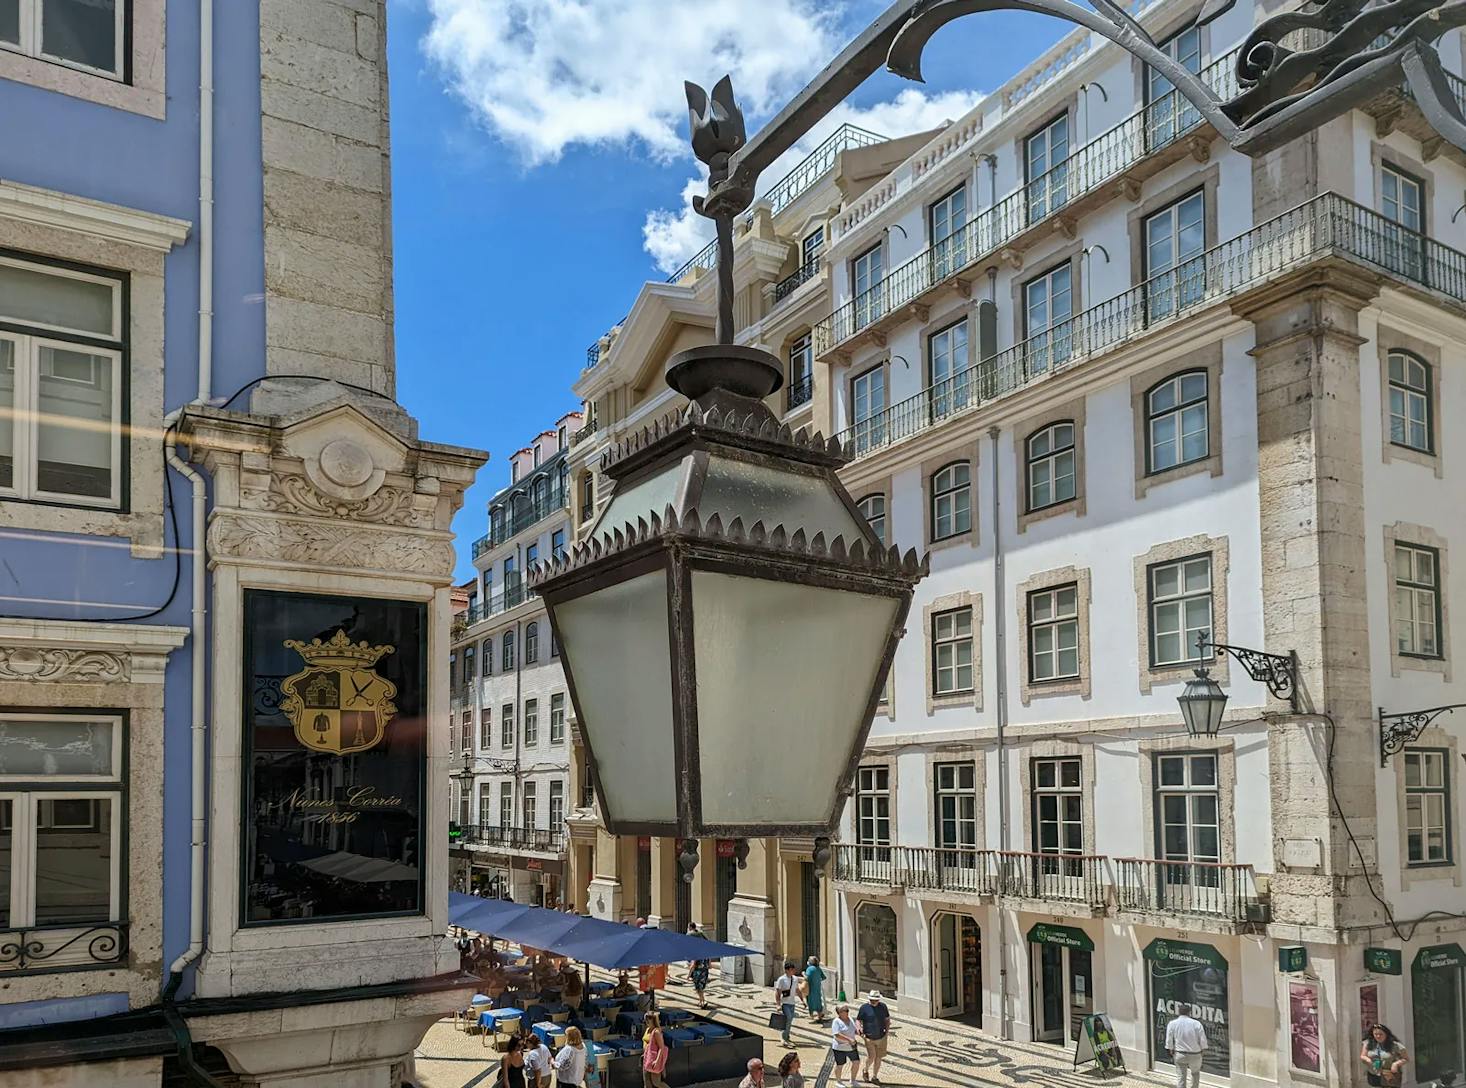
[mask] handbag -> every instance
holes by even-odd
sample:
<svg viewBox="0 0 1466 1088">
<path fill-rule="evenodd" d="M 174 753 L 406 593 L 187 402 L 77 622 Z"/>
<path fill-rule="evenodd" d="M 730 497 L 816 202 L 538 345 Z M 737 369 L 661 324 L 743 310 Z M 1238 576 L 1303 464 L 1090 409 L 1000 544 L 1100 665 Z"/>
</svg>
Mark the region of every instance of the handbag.
<svg viewBox="0 0 1466 1088">
<path fill-rule="evenodd" d="M 768 1022 L 768 1027 L 782 1031 L 786 1026 L 786 1014 L 782 1011 L 778 1011 L 770 1014 Z"/>
</svg>

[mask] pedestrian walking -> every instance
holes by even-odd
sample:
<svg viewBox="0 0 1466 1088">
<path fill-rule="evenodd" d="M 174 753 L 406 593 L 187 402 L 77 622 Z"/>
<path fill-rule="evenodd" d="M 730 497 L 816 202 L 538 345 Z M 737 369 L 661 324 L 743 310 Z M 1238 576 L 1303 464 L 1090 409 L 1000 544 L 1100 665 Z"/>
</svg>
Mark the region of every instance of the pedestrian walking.
<svg viewBox="0 0 1466 1088">
<path fill-rule="evenodd" d="M 529 1088 L 526 1076 L 523 1041 L 517 1034 L 509 1038 L 506 1051 L 501 1059 L 497 1088 Z"/>
<path fill-rule="evenodd" d="M 644 1023 L 643 1046 L 643 1088 L 668 1088 L 662 1075 L 667 1065 L 669 1050 L 660 1025 L 659 1016 L 656 1012 L 647 1012 Z"/>
<path fill-rule="evenodd" d="M 881 1064 L 887 1052 L 889 1031 L 891 1019 L 889 1009 L 885 1004 L 881 992 L 877 990 L 870 990 L 865 1001 L 857 1011 L 856 1016 L 859 1033 L 865 1042 L 866 1051 L 862 1078 L 874 1084 L 880 1084 L 879 1075 Z"/>
<path fill-rule="evenodd" d="M 812 1021 L 823 1022 L 823 999 L 822 988 L 826 976 L 819 964 L 818 956 L 810 956 L 804 972 L 807 987 L 806 1002 Z"/>
<path fill-rule="evenodd" d="M 1178 1013 L 1167 1025 L 1165 1035 L 1165 1047 L 1171 1054 L 1176 1070 L 1176 1088 L 1186 1088 L 1188 1073 L 1191 1088 L 1199 1088 L 1202 1057 L 1208 1045 L 1208 1040 L 1203 1026 L 1194 1016 L 1195 1008 L 1182 1005 Z"/>
<path fill-rule="evenodd" d="M 783 1056 L 778 1066 L 778 1072 L 780 1076 L 782 1088 L 804 1088 L 805 1080 L 800 1070 L 800 1058 L 797 1052 L 791 1052 Z"/>
<path fill-rule="evenodd" d="M 578 1027 L 572 1025 L 566 1028 L 566 1043 L 555 1056 L 554 1069 L 558 1088 L 579 1088 L 585 1081 L 588 1057 L 582 1034 Z"/>
<path fill-rule="evenodd" d="M 710 973 L 710 960 L 700 959 L 689 962 L 689 978 L 695 990 L 700 1008 L 707 1008 L 707 1003 L 705 992 L 708 984 Z M 690 923 L 687 930 L 687 935 L 700 937 L 706 940 L 706 935 L 697 927 L 696 923 Z"/>
<path fill-rule="evenodd" d="M 773 987 L 775 1004 L 780 1009 L 783 1019 L 781 1030 L 781 1040 L 784 1046 L 793 1047 L 791 1031 L 798 999 L 796 965 L 793 960 L 785 960 L 784 965 L 784 972 L 775 982 Z"/>
<path fill-rule="evenodd" d="M 855 1088 L 857 1067 L 859 1059 L 856 1044 L 858 1029 L 855 1019 L 851 1016 L 848 1004 L 842 1002 L 836 1005 L 835 1015 L 831 1023 L 832 1053 L 835 1063 L 834 1084 Z M 844 1080 L 845 1068 L 849 1064 L 849 1081 Z"/>
<path fill-rule="evenodd" d="M 530 1088 L 549 1088 L 553 1069 L 553 1058 L 549 1048 L 542 1038 L 531 1030 L 524 1033 L 525 1066 Z"/>
<path fill-rule="evenodd" d="M 750 1058 L 747 1064 L 747 1075 L 740 1081 L 739 1088 L 764 1088 L 764 1064 L 760 1058 Z"/>
<path fill-rule="evenodd" d="M 1408 1059 L 1406 1048 L 1386 1025 L 1375 1023 L 1364 1037 L 1359 1058 L 1366 1068 L 1366 1080 L 1369 1085 L 1395 1088 L 1403 1083 L 1403 1071 Z"/>
</svg>

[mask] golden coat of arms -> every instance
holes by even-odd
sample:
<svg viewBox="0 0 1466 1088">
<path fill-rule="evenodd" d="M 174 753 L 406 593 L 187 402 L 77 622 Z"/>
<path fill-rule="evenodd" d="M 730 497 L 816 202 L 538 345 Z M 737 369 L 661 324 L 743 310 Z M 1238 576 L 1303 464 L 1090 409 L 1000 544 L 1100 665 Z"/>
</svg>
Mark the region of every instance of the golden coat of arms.
<svg viewBox="0 0 1466 1088">
<path fill-rule="evenodd" d="M 388 721 L 398 712 L 391 699 L 397 694 L 396 685 L 376 674 L 373 667 L 382 656 L 395 651 L 395 646 L 371 646 L 368 642 L 353 643 L 341 629 L 328 642 L 313 638 L 309 644 L 287 639 L 283 645 L 300 653 L 308 667 L 282 681 L 283 700 L 280 708 L 293 724 L 296 737 L 305 747 L 332 754 L 344 754 L 371 749 L 383 739 Z"/>
</svg>

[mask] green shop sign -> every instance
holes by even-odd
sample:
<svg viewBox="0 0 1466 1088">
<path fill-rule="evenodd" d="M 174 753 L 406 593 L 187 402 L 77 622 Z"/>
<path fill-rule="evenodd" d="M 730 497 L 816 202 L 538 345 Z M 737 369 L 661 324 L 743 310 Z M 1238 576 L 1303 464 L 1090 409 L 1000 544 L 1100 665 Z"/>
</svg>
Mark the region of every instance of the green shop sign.
<svg viewBox="0 0 1466 1088">
<path fill-rule="evenodd" d="M 1283 973 L 1297 973 L 1306 970 L 1308 961 L 1306 948 L 1302 946 L 1283 946 L 1278 949 L 1278 955 L 1279 971 Z"/>
<path fill-rule="evenodd" d="M 1041 923 L 1037 923 L 1030 930 L 1027 937 L 1029 943 L 1048 944 L 1080 949 L 1092 952 L 1095 947 L 1091 938 L 1079 928 Z"/>
<path fill-rule="evenodd" d="M 1228 966 L 1227 961 L 1213 946 L 1160 938 L 1156 938 L 1143 951 L 1144 958 L 1157 964 L 1178 967 L 1210 967 L 1226 971 Z"/>
<path fill-rule="evenodd" d="M 1414 1074 L 1418 1081 L 1428 1083 L 1448 1071 L 1461 1070 L 1465 1059 L 1466 1016 L 1459 998 L 1466 978 L 1466 954 L 1457 943 L 1422 948 L 1412 961 L 1411 984 L 1413 1001 L 1414 1055 Z"/>
<path fill-rule="evenodd" d="M 1401 950 L 1394 949 L 1371 947 L 1366 947 L 1363 952 L 1364 958 L 1364 967 L 1366 971 L 1375 974 L 1400 976 L 1403 972 Z"/>
</svg>

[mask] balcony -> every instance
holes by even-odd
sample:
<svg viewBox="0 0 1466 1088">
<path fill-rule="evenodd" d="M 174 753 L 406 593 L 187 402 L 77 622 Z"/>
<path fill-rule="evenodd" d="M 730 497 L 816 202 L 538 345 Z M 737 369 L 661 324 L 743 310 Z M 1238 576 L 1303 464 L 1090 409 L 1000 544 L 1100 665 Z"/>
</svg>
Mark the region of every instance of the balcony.
<svg viewBox="0 0 1466 1088">
<path fill-rule="evenodd" d="M 821 263 L 819 258 L 808 260 L 787 277 L 775 284 L 772 293 L 772 301 L 775 306 L 789 296 L 800 286 L 818 275 Z"/>
<path fill-rule="evenodd" d="M 1105 857 L 1101 856 L 1022 852 L 1000 852 L 996 855 L 999 872 L 998 877 L 1002 895 L 1006 897 L 1081 905 L 1101 910 L 1106 902 Z"/>
<path fill-rule="evenodd" d="M 791 411 L 807 403 L 812 399 L 813 387 L 813 377 L 812 373 L 791 382 L 786 388 L 786 410 Z"/>
<path fill-rule="evenodd" d="M 843 305 L 814 327 L 814 352 L 822 357 L 860 334 L 880 334 L 889 324 L 905 318 L 904 310 L 930 291 L 950 283 L 975 280 L 979 261 L 1004 249 L 1021 249 L 1049 233 L 1056 218 L 1072 236 L 1076 218 L 1112 197 L 1111 181 L 1123 177 L 1133 186 L 1193 150 L 1194 138 L 1203 139 L 1211 130 L 1179 91 L 1171 91 L 1138 111 L 966 223 L 962 228 L 889 272 L 880 282 Z M 1206 67 L 1200 77 L 1224 98 L 1236 93 L 1235 51 Z"/>
<path fill-rule="evenodd" d="M 565 833 L 563 828 L 536 828 L 502 827 L 487 825 L 457 825 L 458 837 L 453 839 L 450 827 L 450 841 L 453 845 L 503 850 L 512 850 L 546 854 L 560 854 L 565 848 Z"/>
<path fill-rule="evenodd" d="M 515 580 L 503 586 L 484 600 L 478 602 L 464 612 L 465 629 L 488 618 L 516 607 L 533 595 L 525 587 L 521 578 Z"/>
<path fill-rule="evenodd" d="M 569 492 L 567 487 L 558 483 L 553 486 L 538 500 L 531 500 L 514 505 L 508 516 L 491 517 L 491 531 L 473 543 L 472 554 L 475 559 L 486 551 L 498 546 L 542 520 L 569 507 Z"/>
<path fill-rule="evenodd" d="M 1391 277 L 1403 286 L 1422 289 L 1459 303 L 1466 302 L 1466 255 L 1399 225 L 1335 193 L 1324 194 L 1136 286 L 896 404 L 838 434 L 858 458 L 902 441 L 954 417 L 1007 395 L 1211 305 L 1253 289 L 1305 265 L 1330 257 L 1343 259 Z"/>
<path fill-rule="evenodd" d="M 1214 919 L 1237 924 L 1263 921 L 1264 908 L 1256 889 L 1252 866 L 1245 865 L 1129 858 L 1115 860 L 1117 883 L 1117 906 L 1122 911 L 1150 915 L 1168 915 L 1196 919 Z"/>
<path fill-rule="evenodd" d="M 0 928 L 0 976 L 8 974 L 38 974 L 116 966 L 125 962 L 128 950 L 128 922 L 108 922 L 95 924 L 73 923 L 14 929 Z"/>
</svg>

